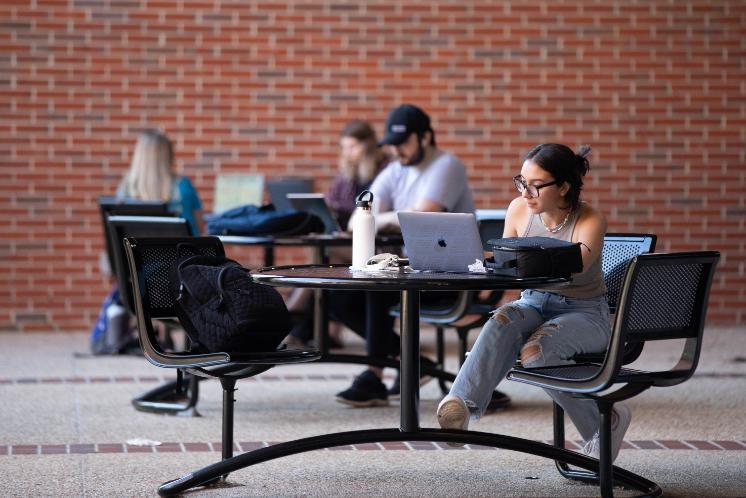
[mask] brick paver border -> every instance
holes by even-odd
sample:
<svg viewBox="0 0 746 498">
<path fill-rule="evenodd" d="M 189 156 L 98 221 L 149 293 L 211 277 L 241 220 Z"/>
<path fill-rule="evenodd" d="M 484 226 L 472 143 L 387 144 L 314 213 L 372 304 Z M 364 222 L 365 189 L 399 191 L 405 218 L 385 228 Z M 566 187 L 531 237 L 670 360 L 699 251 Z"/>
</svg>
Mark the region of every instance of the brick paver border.
<svg viewBox="0 0 746 498">
<path fill-rule="evenodd" d="M 82 454 L 159 453 L 221 452 L 221 442 L 162 442 L 158 444 L 141 446 L 124 443 L 107 443 L 31 444 L 23 443 L 7 445 L 0 445 L 0 456 Z M 746 440 L 624 440 L 623 450 L 676 450 L 699 451 L 746 451 Z M 410 441 L 408 442 L 387 442 L 340 446 L 326 449 L 326 451 L 432 451 L 473 450 L 478 451 L 495 450 L 495 448 L 478 445 L 467 445 L 463 447 L 452 447 L 440 442 Z M 276 444 L 276 441 L 234 442 L 234 452 L 244 452 Z M 566 441 L 566 447 L 576 450 L 580 447 L 581 441 Z M 552 441 L 541 441 L 550 444 Z"/>
<path fill-rule="evenodd" d="M 122 384 L 167 382 L 175 379 L 171 376 L 148 375 L 130 376 L 106 376 L 96 375 L 91 376 L 37 377 L 0 378 L 0 385 L 36 385 L 41 384 L 45 385 L 56 384 L 60 385 L 73 384 L 77 385 L 84 384 Z M 243 379 L 240 382 L 267 382 L 288 381 L 350 381 L 355 378 L 355 374 L 279 374 L 269 373 Z M 708 372 L 694 373 L 694 378 L 746 378 L 746 373 Z M 385 379 L 392 380 L 394 375 L 384 375 Z"/>
</svg>

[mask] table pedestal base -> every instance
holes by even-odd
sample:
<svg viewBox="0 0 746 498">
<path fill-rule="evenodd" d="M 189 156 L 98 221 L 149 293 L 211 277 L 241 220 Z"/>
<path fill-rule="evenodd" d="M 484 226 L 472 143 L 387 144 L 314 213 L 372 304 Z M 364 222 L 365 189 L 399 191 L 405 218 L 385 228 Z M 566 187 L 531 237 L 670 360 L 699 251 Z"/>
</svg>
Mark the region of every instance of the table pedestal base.
<svg viewBox="0 0 746 498">
<path fill-rule="evenodd" d="M 594 472 L 598 472 L 599 462 L 582 454 L 535 441 L 510 436 L 472 431 L 466 431 L 435 429 L 422 429 L 411 432 L 405 432 L 395 429 L 373 429 L 336 433 L 294 440 L 247 452 L 205 467 L 163 484 L 158 490 L 159 496 L 172 496 L 202 485 L 215 482 L 219 478 L 237 470 L 277 458 L 305 452 L 339 446 L 377 442 L 406 441 L 424 441 L 453 442 L 467 444 L 476 444 L 526 453 L 573 465 Z M 643 496 L 661 496 L 661 490 L 657 484 L 642 477 L 619 467 L 612 467 L 613 483 L 643 492 Z"/>
</svg>

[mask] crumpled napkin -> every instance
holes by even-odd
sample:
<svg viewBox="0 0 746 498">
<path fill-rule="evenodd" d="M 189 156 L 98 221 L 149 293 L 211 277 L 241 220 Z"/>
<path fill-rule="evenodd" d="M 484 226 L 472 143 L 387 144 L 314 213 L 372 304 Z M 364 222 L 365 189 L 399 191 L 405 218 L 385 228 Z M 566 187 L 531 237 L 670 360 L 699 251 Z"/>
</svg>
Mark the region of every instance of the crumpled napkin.
<svg viewBox="0 0 746 498">
<path fill-rule="evenodd" d="M 482 260 L 478 259 L 476 259 L 474 264 L 468 265 L 468 271 L 471 273 L 487 273 L 487 270 L 484 265 Z"/>
<path fill-rule="evenodd" d="M 356 271 L 370 272 L 391 271 L 399 271 L 399 259 L 398 255 L 389 253 L 376 254 L 368 260 L 366 266 L 361 268 L 359 267 L 350 267 L 351 270 Z"/>
</svg>

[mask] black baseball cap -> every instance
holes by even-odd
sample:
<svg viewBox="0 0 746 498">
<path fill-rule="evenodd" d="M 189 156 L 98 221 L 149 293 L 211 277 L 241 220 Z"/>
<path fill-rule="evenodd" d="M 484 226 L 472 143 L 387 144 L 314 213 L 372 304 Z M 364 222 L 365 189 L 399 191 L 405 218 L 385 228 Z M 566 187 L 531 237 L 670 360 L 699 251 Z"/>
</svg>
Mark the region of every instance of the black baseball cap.
<svg viewBox="0 0 746 498">
<path fill-rule="evenodd" d="M 417 106 L 410 104 L 402 104 L 391 111 L 386 122 L 384 137 L 379 143 L 379 145 L 399 145 L 405 141 L 412 133 L 416 133 L 420 134 L 426 131 L 432 131 L 429 116 Z"/>
</svg>

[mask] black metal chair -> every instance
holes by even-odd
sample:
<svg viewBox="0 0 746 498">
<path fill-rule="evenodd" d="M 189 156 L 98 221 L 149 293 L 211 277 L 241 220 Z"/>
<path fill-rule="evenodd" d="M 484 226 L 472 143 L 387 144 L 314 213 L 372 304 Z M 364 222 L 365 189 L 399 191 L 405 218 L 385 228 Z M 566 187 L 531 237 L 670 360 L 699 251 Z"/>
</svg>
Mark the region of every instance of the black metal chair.
<svg viewBox="0 0 746 498">
<path fill-rule="evenodd" d="M 657 240 L 656 234 L 620 233 L 609 233 L 605 235 L 602 256 L 602 269 L 607 290 L 606 298 L 611 314 L 615 313 L 625 274 L 628 266 L 633 258 L 637 255 L 654 252 Z M 565 448 L 565 431 L 564 410 L 557 404 L 553 402 L 553 419 L 554 445 L 561 448 Z M 597 475 L 572 469 L 564 462 L 556 461 L 557 470 L 565 477 L 585 481 L 591 480 L 595 482 Z M 639 357 L 644 343 L 637 343 L 629 340 L 625 345 L 623 364 L 629 364 Z M 572 358 L 577 362 L 602 362 L 605 354 L 581 354 Z"/>
<path fill-rule="evenodd" d="M 133 294 L 132 278 L 124 249 L 123 241 L 127 237 L 189 237 L 191 233 L 188 221 L 184 218 L 147 216 L 107 216 L 106 221 L 107 236 L 110 242 L 114 263 L 113 267 L 119 288 L 122 303 L 132 316 L 136 316 Z M 178 380 L 167 382 L 138 396 L 131 401 L 136 410 L 157 413 L 172 414 L 189 412 L 195 407 L 199 397 L 198 377 L 190 376 L 184 383 Z"/>
<path fill-rule="evenodd" d="M 121 293 L 122 304 L 134 317 L 135 313 L 134 303 L 132 295 L 131 274 L 124 250 L 123 240 L 127 237 L 139 238 L 146 237 L 190 237 L 191 233 L 188 221 L 184 218 L 141 215 L 109 215 L 106 219 L 106 230 L 111 248 L 113 263 L 112 269 Z"/>
<path fill-rule="evenodd" d="M 533 368 L 514 368 L 508 374 L 508 379 L 540 387 L 569 393 L 596 401 L 601 415 L 599 473 L 577 472 L 573 478 L 600 483 L 602 497 L 613 496 L 613 473 L 611 458 L 611 414 L 614 403 L 633 397 L 651 387 L 667 387 L 682 383 L 692 376 L 697 366 L 701 345 L 710 288 L 719 253 L 710 251 L 663 254 L 642 254 L 632 259 L 624 275 L 611 337 L 607 352 L 601 362 L 588 362 L 562 366 Z M 677 364 L 669 370 L 655 371 L 643 371 L 625 367 L 625 346 L 631 342 L 643 347 L 647 340 L 685 339 L 682 355 Z M 660 495 L 660 487 L 649 491 L 652 496 Z M 599 393 L 616 387 L 614 391 L 604 394 Z"/>
<path fill-rule="evenodd" d="M 192 248 L 196 254 L 218 256 L 224 256 L 223 245 L 217 237 L 177 237 L 173 238 L 125 238 L 124 245 L 130 271 L 133 276 L 133 295 L 141 346 L 148 361 L 159 367 L 178 369 L 178 373 L 186 372 L 195 376 L 220 379 L 223 391 L 222 458 L 227 460 L 233 456 L 233 426 L 235 382 L 239 379 L 254 376 L 280 364 L 293 364 L 313 361 L 320 356 L 316 349 L 290 349 L 253 353 L 235 353 L 221 352 L 202 354 L 187 352 L 169 352 L 162 350 L 156 340 L 152 320 L 168 318 L 175 319 L 174 300 L 171 294 L 170 267 L 178 259 L 177 246 L 184 243 Z"/>
<path fill-rule="evenodd" d="M 169 211 L 167 202 L 159 201 L 124 200 L 109 196 L 99 196 L 98 202 L 108 261 L 112 275 L 116 276 L 116 271 L 115 267 L 116 263 L 114 250 L 107 226 L 107 219 L 111 216 L 153 216 L 160 217 L 175 216 Z"/>
</svg>

